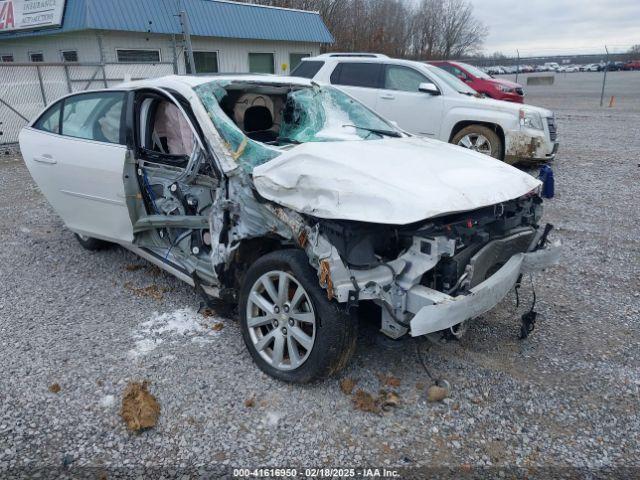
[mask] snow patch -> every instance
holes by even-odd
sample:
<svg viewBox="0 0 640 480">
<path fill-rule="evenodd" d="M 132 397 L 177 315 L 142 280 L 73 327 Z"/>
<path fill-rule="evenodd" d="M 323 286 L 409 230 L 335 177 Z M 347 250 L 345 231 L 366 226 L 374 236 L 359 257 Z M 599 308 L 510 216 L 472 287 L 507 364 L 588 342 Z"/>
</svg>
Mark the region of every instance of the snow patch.
<svg viewBox="0 0 640 480">
<path fill-rule="evenodd" d="M 105 395 L 100 401 L 100 406 L 103 408 L 109 408 L 113 407 L 116 403 L 116 400 L 114 395 Z"/>
<path fill-rule="evenodd" d="M 193 343 L 202 345 L 210 343 L 220 333 L 215 331 L 206 323 L 211 323 L 216 318 L 206 318 L 191 308 L 185 308 L 161 314 L 156 313 L 148 320 L 140 324 L 133 334 L 136 346 L 128 352 L 131 359 L 143 356 L 151 352 L 164 342 L 174 343 L 184 339 L 189 339 Z"/>
</svg>

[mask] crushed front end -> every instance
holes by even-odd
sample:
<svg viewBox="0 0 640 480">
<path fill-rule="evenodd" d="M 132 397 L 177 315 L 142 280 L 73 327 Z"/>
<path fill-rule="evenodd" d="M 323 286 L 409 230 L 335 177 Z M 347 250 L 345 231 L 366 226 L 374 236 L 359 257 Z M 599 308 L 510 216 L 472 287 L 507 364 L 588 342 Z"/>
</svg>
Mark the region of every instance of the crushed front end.
<svg viewBox="0 0 640 480">
<path fill-rule="evenodd" d="M 445 216 L 417 224 L 399 227 L 320 219 L 313 227 L 307 227 L 305 247 L 329 298 L 352 307 L 363 301 L 373 301 L 382 307 L 382 332 L 394 339 L 408 334 L 419 336 L 450 328 L 481 315 L 496 306 L 517 283 L 522 274 L 558 263 L 559 245 L 549 245 L 547 237 L 552 227 L 539 225 L 542 214 L 542 199 L 533 193 L 518 199 L 469 212 Z"/>
</svg>

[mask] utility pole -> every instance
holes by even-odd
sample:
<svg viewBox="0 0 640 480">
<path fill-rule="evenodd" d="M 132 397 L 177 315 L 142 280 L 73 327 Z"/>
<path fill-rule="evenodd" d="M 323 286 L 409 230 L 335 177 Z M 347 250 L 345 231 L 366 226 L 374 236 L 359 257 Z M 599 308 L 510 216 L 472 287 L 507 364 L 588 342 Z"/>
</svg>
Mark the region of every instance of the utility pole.
<svg viewBox="0 0 640 480">
<path fill-rule="evenodd" d="M 520 56 L 518 48 L 517 50 L 517 59 L 516 76 L 515 80 L 516 84 L 518 82 L 518 78 L 520 67 Z"/>
<path fill-rule="evenodd" d="M 194 59 L 192 46 L 191 42 L 189 18 L 185 10 L 180 10 L 180 18 L 184 36 L 187 58 L 190 68 L 192 75 L 197 73 Z"/>
<path fill-rule="evenodd" d="M 609 66 L 609 53 L 608 48 L 605 44 L 606 58 L 606 64 L 605 64 L 603 80 L 601 95 L 600 103 L 600 107 L 603 107 L 603 103 L 605 90 L 607 75 L 608 70 Z"/>
</svg>

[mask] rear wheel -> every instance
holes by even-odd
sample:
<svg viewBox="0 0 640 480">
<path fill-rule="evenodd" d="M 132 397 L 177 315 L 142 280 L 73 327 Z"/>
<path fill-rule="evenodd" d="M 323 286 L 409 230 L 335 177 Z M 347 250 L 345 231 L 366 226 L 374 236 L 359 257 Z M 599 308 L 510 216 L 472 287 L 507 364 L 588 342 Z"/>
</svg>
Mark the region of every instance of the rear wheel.
<svg viewBox="0 0 640 480">
<path fill-rule="evenodd" d="M 92 251 L 102 250 L 111 246 L 112 245 L 108 242 L 80 234 L 74 234 L 81 246 L 87 250 Z"/>
<path fill-rule="evenodd" d="M 503 159 L 503 144 L 496 132 L 485 126 L 475 124 L 464 128 L 453 137 L 451 143 L 500 159 Z"/>
<path fill-rule="evenodd" d="M 319 285 L 318 277 L 308 263 L 307 255 L 299 250 L 284 250 L 271 253 L 256 261 L 249 270 L 241 290 L 240 303 L 241 329 L 245 343 L 253 359 L 261 370 L 277 379 L 294 383 L 304 383 L 333 374 L 346 366 L 355 349 L 357 322 L 334 302 L 328 300 L 326 292 Z"/>
</svg>

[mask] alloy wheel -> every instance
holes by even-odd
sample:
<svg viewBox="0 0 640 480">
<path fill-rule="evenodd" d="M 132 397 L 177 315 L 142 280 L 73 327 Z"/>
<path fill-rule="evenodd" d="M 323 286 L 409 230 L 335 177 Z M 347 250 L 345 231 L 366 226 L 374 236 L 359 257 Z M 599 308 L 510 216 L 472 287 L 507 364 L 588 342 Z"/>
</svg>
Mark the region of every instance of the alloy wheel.
<svg viewBox="0 0 640 480">
<path fill-rule="evenodd" d="M 468 134 L 462 137 L 458 143 L 458 145 L 487 155 L 492 155 L 492 146 L 490 142 L 484 135 L 478 134 Z"/>
<path fill-rule="evenodd" d="M 300 367 L 308 358 L 314 346 L 316 334 L 316 315 L 309 295 L 299 282 L 289 273 L 281 271 L 271 271 L 261 276 L 251 287 L 246 308 L 246 319 L 249 335 L 254 347 L 261 357 L 271 366 L 279 370 L 294 370 Z"/>
</svg>

